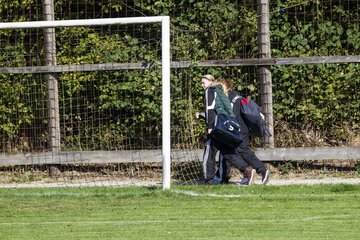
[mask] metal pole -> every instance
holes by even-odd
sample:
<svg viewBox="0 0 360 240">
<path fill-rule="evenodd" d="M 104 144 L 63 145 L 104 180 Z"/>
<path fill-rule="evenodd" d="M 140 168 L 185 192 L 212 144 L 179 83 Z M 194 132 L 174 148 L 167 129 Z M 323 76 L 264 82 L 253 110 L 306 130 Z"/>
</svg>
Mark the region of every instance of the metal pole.
<svg viewBox="0 0 360 240">
<path fill-rule="evenodd" d="M 45 78 L 47 82 L 48 102 L 48 109 L 49 117 L 48 115 L 49 141 L 51 150 L 54 154 L 60 151 L 60 127 L 59 110 L 58 89 L 58 85 L 56 77 L 54 73 L 45 74 Z M 45 61 L 45 66 L 56 66 L 56 51 L 55 32 L 55 28 L 44 28 Z M 43 12 L 45 21 L 54 21 L 54 5 L 53 0 L 43 0 Z"/>
<path fill-rule="evenodd" d="M 170 43 L 170 19 L 171 18 L 167 17 L 162 20 L 162 79 L 163 77 L 162 84 L 162 120 L 162 140 L 163 162 L 163 190 L 169 189 L 171 184 L 171 137 L 170 114 L 171 107 L 170 104 Z"/>
<path fill-rule="evenodd" d="M 89 19 L 62 20 L 50 21 L 52 20 L 44 21 L 39 21 L 17 22 L 0 22 L 0 29 L 13 29 L 40 28 L 45 28 L 64 27 L 87 26 L 98 26 L 111 25 L 124 24 L 128 24 L 147 23 L 145 24 L 153 23 L 157 23 L 162 21 L 168 16 L 156 16 L 152 17 L 137 17 L 115 18 L 111 18 Z M 44 0 L 45 3 L 49 1 Z M 48 4 L 44 4 L 44 6 Z"/>
<path fill-rule="evenodd" d="M 261 104 L 262 110 L 265 116 L 265 121 L 269 129 L 272 136 L 271 137 L 265 136 L 265 142 L 267 146 L 273 148 L 274 146 L 274 136 L 273 115 L 272 92 L 272 85 L 271 66 L 259 66 L 259 76 L 261 99 Z M 270 42 L 269 11 L 269 0 L 257 0 L 258 27 L 258 38 L 259 54 L 259 58 L 271 58 Z"/>
</svg>

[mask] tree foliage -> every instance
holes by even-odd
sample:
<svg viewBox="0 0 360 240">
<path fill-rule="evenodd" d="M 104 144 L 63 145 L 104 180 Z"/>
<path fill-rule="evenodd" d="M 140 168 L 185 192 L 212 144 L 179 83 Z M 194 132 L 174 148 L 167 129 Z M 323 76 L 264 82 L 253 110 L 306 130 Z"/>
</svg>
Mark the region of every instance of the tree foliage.
<svg viewBox="0 0 360 240">
<path fill-rule="evenodd" d="M 58 75 L 61 86 L 60 90 L 63 143 L 68 148 L 77 144 L 89 149 L 117 149 L 127 145 L 134 147 L 159 145 L 159 131 L 161 110 L 158 104 L 161 97 L 161 86 L 160 71 L 155 69 L 139 71 L 99 72 L 86 73 L 78 72 Z M 78 0 L 76 4 L 69 0 L 55 1 L 55 19 L 126 17 L 166 15 L 171 16 L 171 61 L 194 61 L 224 59 L 257 58 L 257 12 L 253 1 L 196 1 L 192 0 L 98 1 Z M 277 145 L 303 145 L 303 139 L 291 141 L 287 139 L 298 139 L 301 131 L 319 131 L 327 144 L 335 139 L 338 143 L 351 141 L 350 136 L 359 136 L 360 108 L 358 90 L 360 83 L 360 69 L 358 63 L 330 64 L 275 66 L 271 68 L 274 90 L 274 111 Z M 359 11 L 356 2 L 328 1 L 278 1 L 271 2 L 271 53 L 273 58 L 323 56 L 358 55 L 360 46 L 359 21 Z M 152 42 L 144 45 L 136 35 L 140 29 L 129 28 L 123 35 L 115 34 L 103 36 L 98 31 L 78 27 L 60 29 L 57 33 L 57 64 L 86 64 L 116 62 L 123 63 L 145 61 L 158 66 L 160 42 Z M 172 125 L 173 135 L 180 133 L 195 111 L 200 111 L 203 105 L 202 92 L 199 83 L 199 77 L 207 72 L 217 77 L 233 77 L 238 91 L 259 100 L 259 87 L 256 77 L 252 77 L 256 67 L 227 67 L 199 68 L 195 67 L 172 70 L 171 82 L 172 96 Z M 40 113 L 36 109 L 46 104 L 38 102 L 31 106 L 25 93 L 30 93 L 39 80 L 31 80 L 29 75 L 10 76 L 3 73 L 0 77 L 1 94 L 0 103 L 0 134 L 10 139 L 28 134 L 22 130 L 33 126 Z M 0 67 L 28 66 L 29 62 L 36 65 L 42 64 L 44 54 L 41 43 L 35 40 L 43 37 L 41 32 L 35 35 L 29 44 L 23 31 L 19 31 L 15 39 L 5 30 L 0 37 L 2 52 L 0 59 Z M 33 0 L 0 1 L 0 20 L 4 22 L 42 20 L 41 1 Z M 190 126 L 198 138 L 203 134 L 203 125 Z M 159 30 L 143 27 L 141 31 L 156 36 Z M 93 118 L 110 118 L 110 122 L 94 124 Z M 292 131 L 291 135 L 282 134 L 284 124 Z M 40 99 L 45 99 L 47 89 L 41 88 Z M 46 120 L 39 120 L 36 124 L 45 129 Z M 82 115 L 82 109 L 74 106 L 86 108 L 87 116 Z M 138 123 L 143 124 L 142 131 L 134 126 Z M 27 57 L 28 52 L 37 54 L 29 55 L 38 57 Z M 5 53 L 15 57 L 10 60 Z M 80 41 L 75 45 L 68 44 L 75 41 Z M 128 143 L 130 137 L 134 138 Z"/>
</svg>

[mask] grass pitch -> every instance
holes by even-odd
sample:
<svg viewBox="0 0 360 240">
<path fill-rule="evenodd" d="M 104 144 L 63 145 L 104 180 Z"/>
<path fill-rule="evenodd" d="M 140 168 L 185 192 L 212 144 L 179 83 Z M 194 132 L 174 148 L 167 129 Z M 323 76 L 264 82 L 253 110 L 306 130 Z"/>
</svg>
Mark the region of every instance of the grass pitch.
<svg viewBox="0 0 360 240">
<path fill-rule="evenodd" d="M 79 188 L 0 189 L 0 227 L 1 239 L 166 239 L 286 239 L 360 239 L 360 185 L 353 185 L 338 184 L 329 185 L 253 186 L 249 187 L 227 186 L 173 186 L 169 192 L 156 187 L 99 188 L 95 187 Z"/>
</svg>

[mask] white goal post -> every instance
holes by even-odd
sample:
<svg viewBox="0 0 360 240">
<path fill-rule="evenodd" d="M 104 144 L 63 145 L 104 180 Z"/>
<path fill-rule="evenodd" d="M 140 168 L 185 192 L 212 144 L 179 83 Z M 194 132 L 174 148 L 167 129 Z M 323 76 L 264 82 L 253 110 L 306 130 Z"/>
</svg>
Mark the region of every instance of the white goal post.
<svg viewBox="0 0 360 240">
<path fill-rule="evenodd" d="M 161 47 L 162 49 L 162 94 L 162 157 L 163 173 L 162 186 L 164 190 L 170 188 L 170 181 L 171 176 L 170 172 L 171 160 L 171 149 L 170 126 L 170 20 L 169 16 L 155 16 L 153 17 L 140 17 L 118 18 L 89 19 L 77 20 L 66 20 L 44 21 L 16 22 L 0 23 L 0 29 L 13 29 L 36 28 L 74 27 L 85 26 L 117 25 L 115 24 L 136 24 L 161 23 L 162 41 Z"/>
</svg>

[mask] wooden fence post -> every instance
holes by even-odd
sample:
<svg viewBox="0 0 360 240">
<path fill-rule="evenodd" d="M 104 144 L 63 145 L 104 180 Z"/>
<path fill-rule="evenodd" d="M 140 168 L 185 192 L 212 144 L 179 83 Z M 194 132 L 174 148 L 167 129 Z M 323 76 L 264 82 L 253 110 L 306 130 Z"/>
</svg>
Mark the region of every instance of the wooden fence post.
<svg viewBox="0 0 360 240">
<path fill-rule="evenodd" d="M 58 85 L 55 73 L 49 73 L 44 76 L 47 82 L 48 104 L 48 114 L 49 141 L 51 150 L 54 154 L 60 151 L 60 127 L 59 110 L 58 89 Z M 56 66 L 56 47 L 55 32 L 55 28 L 44 28 L 45 61 L 45 66 Z M 54 4 L 53 0 L 43 0 L 43 13 L 45 21 L 50 21 L 54 20 Z"/>
<path fill-rule="evenodd" d="M 272 136 L 271 137 L 265 136 L 265 142 L 267 147 L 274 148 L 274 138 L 273 115 L 272 92 L 272 78 L 271 74 L 270 65 L 267 66 L 260 66 L 259 69 L 260 95 L 261 93 L 261 104 L 262 110 L 265 116 L 265 120 L 268 127 Z M 258 29 L 258 34 L 259 58 L 271 58 L 270 40 L 269 19 L 269 0 L 257 0 Z"/>
</svg>

